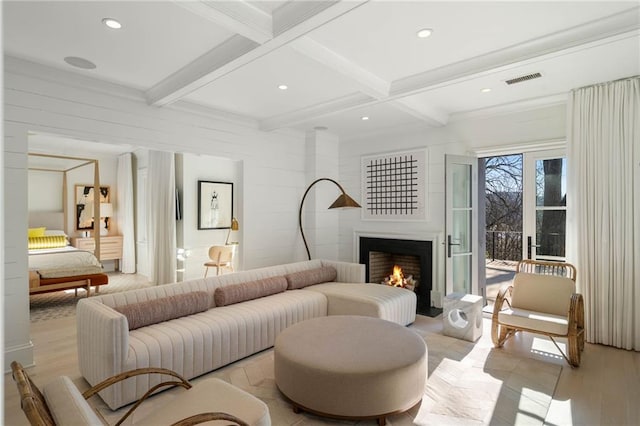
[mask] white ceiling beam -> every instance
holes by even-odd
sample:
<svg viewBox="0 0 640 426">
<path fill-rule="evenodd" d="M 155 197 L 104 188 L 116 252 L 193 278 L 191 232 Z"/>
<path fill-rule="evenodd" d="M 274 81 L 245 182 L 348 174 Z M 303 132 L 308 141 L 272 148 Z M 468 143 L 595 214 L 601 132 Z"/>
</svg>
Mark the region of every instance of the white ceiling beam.
<svg viewBox="0 0 640 426">
<path fill-rule="evenodd" d="M 422 92 L 427 89 L 456 80 L 525 61 L 542 56 L 578 48 L 582 45 L 639 29 L 638 15 L 640 6 L 617 14 L 545 36 L 472 58 L 414 75 L 392 82 L 390 94 L 393 97 L 401 97 Z"/>
<path fill-rule="evenodd" d="M 390 87 L 390 83 L 333 51 L 320 43 L 307 36 L 303 36 L 292 42 L 290 46 L 300 53 L 321 64 L 343 75 L 355 83 L 362 92 L 377 99 L 382 99 L 388 96 Z"/>
<path fill-rule="evenodd" d="M 225 28 L 234 33 L 238 34 L 259 44 L 262 44 L 273 38 L 273 28 L 271 15 L 243 0 L 228 0 L 222 1 L 206 0 L 194 1 L 172 0 L 178 5 Z"/>
<path fill-rule="evenodd" d="M 150 105 L 161 106 L 173 102 L 237 69 L 259 58 L 354 9 L 364 4 L 368 0 L 342 1 L 290 2 L 276 10 L 273 17 L 274 37 L 261 45 L 238 35 L 233 37 L 152 87 L 145 93 L 147 101 Z M 232 47 L 237 46 L 238 51 L 234 53 Z M 220 53 L 224 54 L 223 58 L 218 57 Z M 244 44 L 241 39 L 245 40 Z"/>
<path fill-rule="evenodd" d="M 449 114 L 437 109 L 430 105 L 425 104 L 413 98 L 400 98 L 389 102 L 389 104 L 425 122 L 430 126 L 439 127 L 446 125 L 449 119 Z"/>
<path fill-rule="evenodd" d="M 262 120 L 259 125 L 260 130 L 266 131 L 270 131 L 285 127 L 293 126 L 300 123 L 308 121 L 311 118 L 318 118 L 333 114 L 337 111 L 345 111 L 377 102 L 376 99 L 362 93 L 356 93 L 310 107 L 301 109 L 288 113 Z"/>
<path fill-rule="evenodd" d="M 300 53 L 321 64 L 341 74 L 351 80 L 361 92 L 371 97 L 382 101 L 387 99 L 389 95 L 390 83 L 386 81 L 364 68 L 347 59 L 320 43 L 307 36 L 303 36 L 294 41 L 289 45 Z M 447 115 L 427 105 L 419 104 L 412 100 L 400 99 L 389 104 L 433 126 L 442 126 L 446 124 L 448 119 Z"/>
<path fill-rule="evenodd" d="M 144 93 L 149 104 L 157 106 L 162 106 L 176 101 L 194 90 L 207 84 L 211 74 L 212 69 L 218 71 L 222 75 L 226 74 L 229 64 L 241 59 L 247 54 L 254 51 L 259 45 L 255 42 L 238 35 L 234 35 L 216 47 L 152 87 Z"/>
</svg>

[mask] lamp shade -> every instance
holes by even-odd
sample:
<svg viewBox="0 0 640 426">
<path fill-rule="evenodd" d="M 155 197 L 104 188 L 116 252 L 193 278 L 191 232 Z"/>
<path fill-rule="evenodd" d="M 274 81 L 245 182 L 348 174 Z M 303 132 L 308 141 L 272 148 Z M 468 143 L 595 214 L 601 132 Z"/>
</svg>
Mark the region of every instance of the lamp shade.
<svg viewBox="0 0 640 426">
<path fill-rule="evenodd" d="M 113 215 L 113 205 L 110 203 L 101 203 L 100 206 L 100 213 L 101 217 L 112 217 Z"/>
<path fill-rule="evenodd" d="M 229 242 L 229 238 L 231 234 L 231 231 L 238 231 L 239 229 L 239 225 L 238 220 L 234 217 L 231 222 L 231 226 L 229 229 L 225 243 L 226 245 L 233 244 L 239 244 L 236 242 Z"/>
<path fill-rule="evenodd" d="M 329 209 L 340 208 L 360 208 L 361 206 L 351 197 L 347 193 L 342 193 L 329 207 Z"/>
</svg>

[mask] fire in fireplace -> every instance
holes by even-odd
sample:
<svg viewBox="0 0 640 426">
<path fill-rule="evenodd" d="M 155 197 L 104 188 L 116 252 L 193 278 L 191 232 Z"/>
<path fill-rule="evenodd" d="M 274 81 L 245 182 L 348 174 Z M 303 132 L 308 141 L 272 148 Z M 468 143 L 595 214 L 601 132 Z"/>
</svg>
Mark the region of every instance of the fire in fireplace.
<svg viewBox="0 0 640 426">
<path fill-rule="evenodd" d="M 416 288 L 418 284 L 417 280 L 413 279 L 413 275 L 408 275 L 405 277 L 402 267 L 398 265 L 394 265 L 393 271 L 390 275 L 386 277 L 382 283 L 391 286 L 405 288 L 412 291 Z"/>
</svg>

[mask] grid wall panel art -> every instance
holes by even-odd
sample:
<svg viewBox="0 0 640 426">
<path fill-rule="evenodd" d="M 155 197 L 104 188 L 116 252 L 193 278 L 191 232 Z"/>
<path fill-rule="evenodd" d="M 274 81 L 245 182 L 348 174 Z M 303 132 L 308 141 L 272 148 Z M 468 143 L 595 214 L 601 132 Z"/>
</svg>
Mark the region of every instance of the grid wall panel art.
<svg viewBox="0 0 640 426">
<path fill-rule="evenodd" d="M 426 220 L 426 211 L 425 204 L 427 183 L 425 167 L 427 158 L 427 151 L 423 150 L 381 154 L 362 157 L 361 169 L 362 179 L 362 190 L 364 205 L 362 211 L 363 219 L 382 220 Z"/>
</svg>

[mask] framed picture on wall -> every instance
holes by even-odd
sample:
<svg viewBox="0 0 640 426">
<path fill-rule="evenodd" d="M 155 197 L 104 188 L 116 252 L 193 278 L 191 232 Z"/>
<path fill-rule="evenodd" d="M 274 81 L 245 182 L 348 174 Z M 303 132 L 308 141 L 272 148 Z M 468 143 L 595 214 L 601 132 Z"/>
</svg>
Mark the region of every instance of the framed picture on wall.
<svg viewBox="0 0 640 426">
<path fill-rule="evenodd" d="M 427 219 L 426 197 L 427 189 L 427 149 L 416 149 L 418 150 L 376 154 L 361 157 L 361 172 L 363 201 L 362 218 L 366 220 L 422 221 Z"/>
<path fill-rule="evenodd" d="M 75 230 L 79 231 L 86 230 L 93 230 L 93 224 L 94 216 L 93 212 L 94 200 L 94 185 L 75 185 L 75 199 L 76 213 Z M 110 199 L 110 186 L 101 186 L 99 193 L 101 208 L 101 215 L 105 221 L 103 228 L 110 229 L 109 217 L 113 214 Z"/>
<path fill-rule="evenodd" d="M 233 215 L 233 183 L 224 182 L 202 181 L 198 181 L 198 230 L 217 229 L 226 229 L 230 228 Z"/>
</svg>

